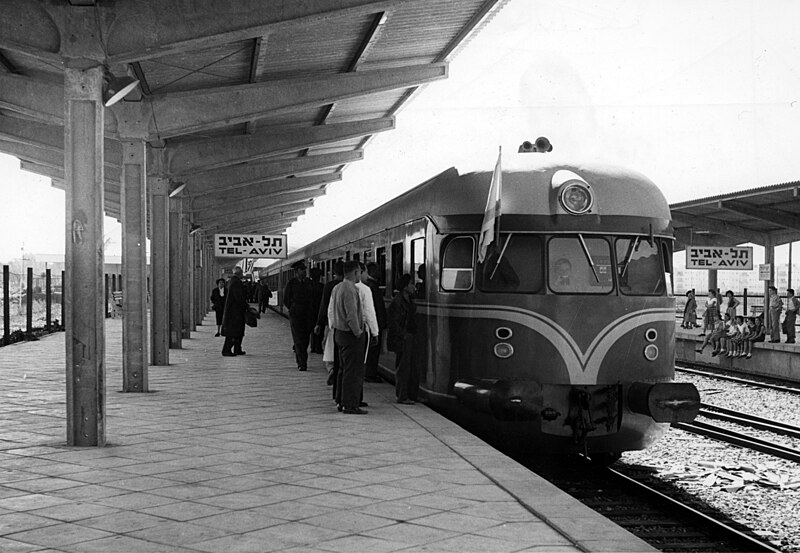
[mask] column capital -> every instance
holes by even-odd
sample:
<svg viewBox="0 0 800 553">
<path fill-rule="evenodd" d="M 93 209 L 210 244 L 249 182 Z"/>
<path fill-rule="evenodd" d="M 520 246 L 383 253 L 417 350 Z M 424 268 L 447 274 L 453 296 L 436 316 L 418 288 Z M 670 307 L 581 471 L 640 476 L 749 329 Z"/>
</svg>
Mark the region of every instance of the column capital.
<svg viewBox="0 0 800 553">
<path fill-rule="evenodd" d="M 116 119 L 118 136 L 121 141 L 131 141 L 135 140 L 144 142 L 149 137 L 149 127 L 152 119 L 150 111 L 144 102 L 134 102 L 122 101 L 113 105 L 110 109 Z"/>
</svg>

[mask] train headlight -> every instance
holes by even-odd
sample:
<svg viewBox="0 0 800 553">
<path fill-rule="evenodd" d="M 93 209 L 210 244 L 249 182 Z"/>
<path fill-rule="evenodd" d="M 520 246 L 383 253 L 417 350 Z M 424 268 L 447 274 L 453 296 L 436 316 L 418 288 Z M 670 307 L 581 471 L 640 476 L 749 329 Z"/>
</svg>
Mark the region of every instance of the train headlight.
<svg viewBox="0 0 800 553">
<path fill-rule="evenodd" d="M 584 214 L 591 210 L 593 203 L 593 196 L 588 185 L 581 182 L 573 182 L 571 183 L 566 183 L 561 190 L 559 196 L 560 202 L 566 211 L 573 214 Z"/>
<path fill-rule="evenodd" d="M 514 352 L 514 348 L 510 343 L 503 342 L 495 344 L 494 349 L 494 354 L 499 358 L 504 359 L 508 358 L 512 356 Z"/>
<path fill-rule="evenodd" d="M 649 342 L 655 342 L 658 336 L 658 331 L 654 328 L 650 328 L 646 330 L 645 335 L 645 339 Z"/>
<path fill-rule="evenodd" d="M 657 359 L 659 354 L 658 347 L 654 344 L 648 344 L 644 349 L 644 357 L 649 361 L 653 361 Z"/>
</svg>

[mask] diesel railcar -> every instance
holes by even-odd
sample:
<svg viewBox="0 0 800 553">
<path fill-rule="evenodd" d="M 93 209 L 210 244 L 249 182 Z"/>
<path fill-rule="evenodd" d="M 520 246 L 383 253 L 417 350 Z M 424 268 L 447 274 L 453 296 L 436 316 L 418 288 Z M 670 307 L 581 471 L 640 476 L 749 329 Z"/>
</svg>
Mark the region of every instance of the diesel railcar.
<svg viewBox="0 0 800 553">
<path fill-rule="evenodd" d="M 304 258 L 308 267 L 319 267 L 328 280 L 336 260 L 376 261 L 387 304 L 402 273 L 410 273 L 417 283 L 417 329 L 414 366 L 419 380 L 418 398 L 476 433 L 508 446 L 528 448 L 550 454 L 585 453 L 594 458 L 614 459 L 625 450 L 642 449 L 666 432 L 670 422 L 693 419 L 699 407 L 699 394 L 693 385 L 673 382 L 675 314 L 671 267 L 673 236 L 669 208 L 663 195 L 649 179 L 633 171 L 599 164 L 562 162 L 550 154 L 522 153 L 503 158 L 501 212 L 498 235 L 482 263 L 478 261 L 479 237 L 493 171 L 459 174 L 454 167 L 294 253 L 285 261 L 268 268 L 271 289 L 282 291 L 293 262 Z M 380 359 L 384 377 L 393 378 L 393 355 L 384 351 Z"/>
</svg>

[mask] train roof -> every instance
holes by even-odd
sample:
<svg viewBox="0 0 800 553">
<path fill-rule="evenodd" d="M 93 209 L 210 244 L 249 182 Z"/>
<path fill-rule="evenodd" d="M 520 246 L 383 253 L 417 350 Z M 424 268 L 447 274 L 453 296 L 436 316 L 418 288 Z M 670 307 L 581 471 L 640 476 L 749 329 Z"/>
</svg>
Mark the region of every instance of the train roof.
<svg viewBox="0 0 800 553">
<path fill-rule="evenodd" d="M 670 213 L 668 204 L 662 193 L 650 179 L 640 173 L 620 167 L 591 162 L 576 163 L 550 154 L 527 153 L 507 155 L 502 160 L 502 215 L 554 215 L 554 194 L 553 177 L 559 171 L 569 171 L 589 184 L 594 195 L 593 214 L 603 216 L 631 216 L 669 221 Z M 363 237 L 423 217 L 429 217 L 440 232 L 479 232 L 494 169 L 461 174 L 453 167 L 437 175 L 298 251 L 316 251 L 339 245 L 336 236 L 356 231 Z"/>
</svg>

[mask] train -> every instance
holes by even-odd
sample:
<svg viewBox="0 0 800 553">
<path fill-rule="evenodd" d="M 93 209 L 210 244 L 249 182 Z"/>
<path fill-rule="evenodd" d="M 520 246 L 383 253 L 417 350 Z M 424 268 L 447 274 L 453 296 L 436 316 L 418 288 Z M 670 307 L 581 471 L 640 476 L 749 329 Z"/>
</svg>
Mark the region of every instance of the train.
<svg viewBox="0 0 800 553">
<path fill-rule="evenodd" d="M 269 286 L 280 293 L 293 272 L 289 266 L 301 259 L 330 279 L 336 261 L 376 262 L 387 306 L 403 273 L 410 274 L 416 283 L 417 327 L 414 348 L 414 369 L 419 380 L 418 399 L 492 443 L 552 455 L 582 454 L 609 464 L 626 451 L 646 448 L 667 431 L 671 423 L 695 419 L 701 402 L 695 386 L 674 381 L 675 305 L 672 278 L 673 227 L 666 198 L 652 181 L 635 171 L 602 163 L 564 159 L 537 151 L 527 142 L 514 153 L 502 158 L 502 195 L 492 243 L 479 262 L 480 236 L 494 170 L 460 173 L 453 167 L 293 253 L 266 269 Z M 382 347 L 379 374 L 393 381 L 394 357 Z"/>
</svg>

